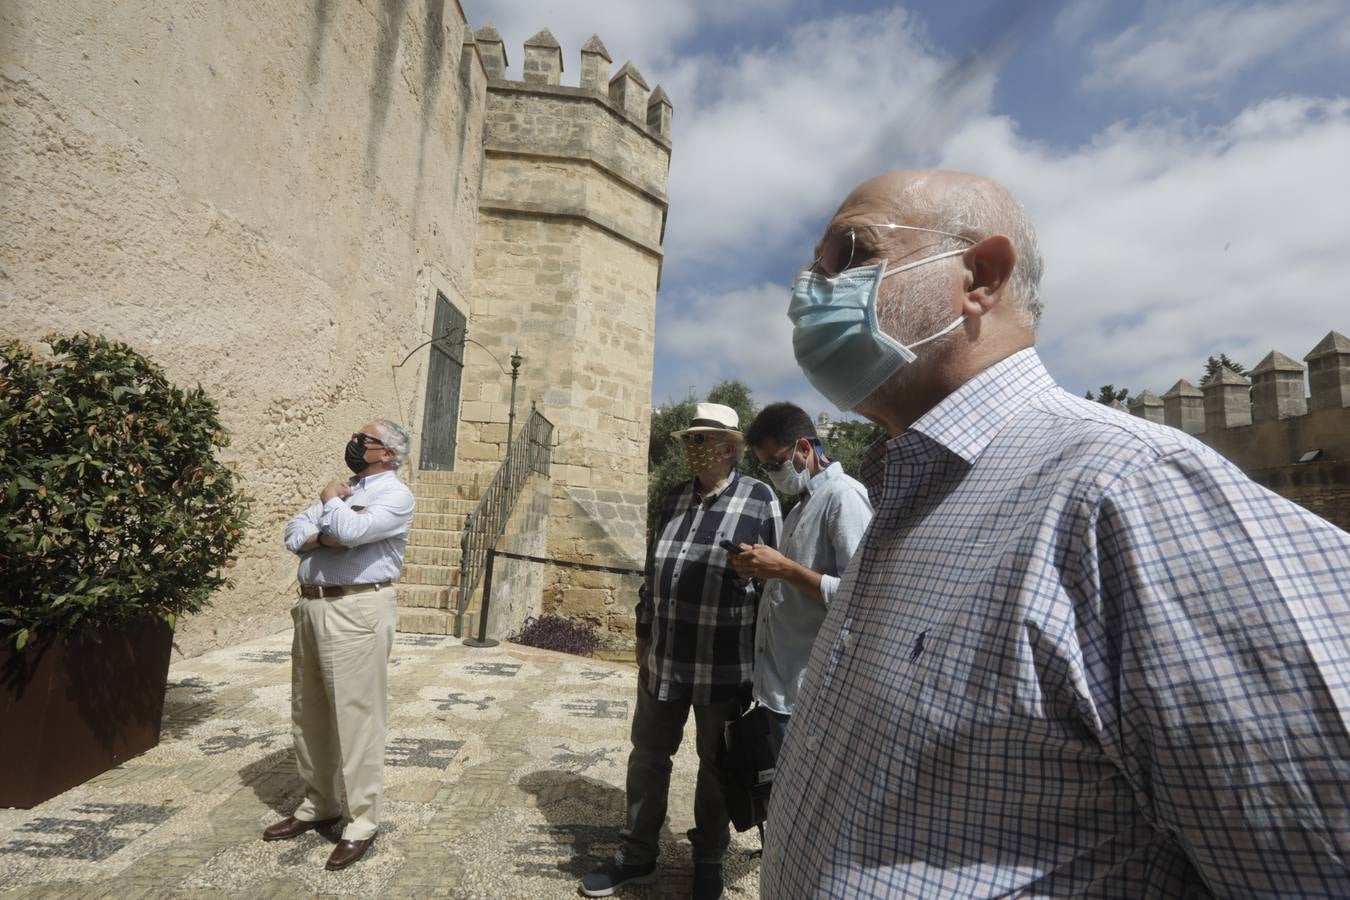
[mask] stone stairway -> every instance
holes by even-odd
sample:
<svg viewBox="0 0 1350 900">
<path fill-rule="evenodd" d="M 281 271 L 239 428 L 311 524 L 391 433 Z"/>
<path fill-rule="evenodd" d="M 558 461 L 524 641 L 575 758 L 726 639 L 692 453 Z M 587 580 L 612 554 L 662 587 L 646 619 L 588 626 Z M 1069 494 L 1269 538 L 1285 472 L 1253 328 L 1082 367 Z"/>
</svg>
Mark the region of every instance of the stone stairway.
<svg viewBox="0 0 1350 900">
<path fill-rule="evenodd" d="M 419 469 L 412 485 L 416 500 L 413 525 L 405 553 L 403 573 L 398 586 L 398 631 L 432 634 L 455 634 L 460 574 L 461 539 L 466 515 L 474 510 L 489 479 L 481 475 Z M 472 634 L 477 625 L 479 590 L 471 600 L 470 611 L 465 620 L 465 634 Z"/>
</svg>

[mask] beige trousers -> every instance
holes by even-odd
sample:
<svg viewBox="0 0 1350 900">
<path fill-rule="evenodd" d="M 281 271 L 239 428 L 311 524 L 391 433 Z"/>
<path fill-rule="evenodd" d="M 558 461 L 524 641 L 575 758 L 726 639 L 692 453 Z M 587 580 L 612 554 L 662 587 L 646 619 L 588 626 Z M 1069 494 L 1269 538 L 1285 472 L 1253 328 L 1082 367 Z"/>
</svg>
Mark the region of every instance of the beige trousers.
<svg viewBox="0 0 1350 900">
<path fill-rule="evenodd" d="M 295 624 L 292 659 L 292 728 L 298 771 L 306 786 L 306 796 L 293 815 L 299 820 L 312 821 L 343 816 L 346 820 L 343 839 L 360 841 L 376 834 L 381 815 L 387 712 L 387 664 L 392 648 L 396 623 L 395 590 L 387 588 L 335 598 L 300 599 L 291 612 Z"/>
</svg>

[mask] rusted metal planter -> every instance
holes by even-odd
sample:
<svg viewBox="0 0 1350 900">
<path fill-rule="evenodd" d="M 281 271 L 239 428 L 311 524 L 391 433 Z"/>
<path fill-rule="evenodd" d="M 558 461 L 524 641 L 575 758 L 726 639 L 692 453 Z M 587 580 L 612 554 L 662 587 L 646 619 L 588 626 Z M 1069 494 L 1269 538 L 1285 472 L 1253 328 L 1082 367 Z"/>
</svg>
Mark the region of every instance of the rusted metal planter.
<svg viewBox="0 0 1350 900">
<path fill-rule="evenodd" d="M 60 635 L 15 653 L 12 648 L 0 650 L 0 807 L 30 808 L 158 745 L 173 632 L 166 623 L 157 619 L 101 634 L 99 640 L 66 641 Z"/>
</svg>

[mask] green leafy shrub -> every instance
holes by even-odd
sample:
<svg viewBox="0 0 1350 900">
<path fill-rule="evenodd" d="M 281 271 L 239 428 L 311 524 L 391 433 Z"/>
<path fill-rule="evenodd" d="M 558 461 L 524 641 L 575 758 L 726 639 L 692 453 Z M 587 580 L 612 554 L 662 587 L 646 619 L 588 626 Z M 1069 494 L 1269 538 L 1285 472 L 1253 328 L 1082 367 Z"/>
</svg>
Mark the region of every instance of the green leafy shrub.
<svg viewBox="0 0 1350 900">
<path fill-rule="evenodd" d="M 0 635 L 20 650 L 41 637 L 91 633 L 159 615 L 173 626 L 179 616 L 201 610 L 226 579 L 221 569 L 232 565 L 247 519 L 247 500 L 237 488 L 235 474 L 214 455 L 229 442 L 213 402 L 200 387 L 185 391 L 171 385 L 160 368 L 123 343 L 85 334 L 45 339 L 54 356 L 41 358 L 19 341 L 0 341 Z"/>
</svg>

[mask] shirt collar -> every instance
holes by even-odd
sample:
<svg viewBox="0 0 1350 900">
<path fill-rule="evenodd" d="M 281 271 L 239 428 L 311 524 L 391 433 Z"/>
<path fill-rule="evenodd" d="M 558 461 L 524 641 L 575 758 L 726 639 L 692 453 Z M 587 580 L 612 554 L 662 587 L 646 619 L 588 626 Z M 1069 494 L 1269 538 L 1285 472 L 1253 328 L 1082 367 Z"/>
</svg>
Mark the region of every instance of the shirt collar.
<svg viewBox="0 0 1350 900">
<path fill-rule="evenodd" d="M 810 478 L 806 490 L 808 494 L 823 488 L 826 482 L 835 478 L 842 473 L 842 466 L 838 464 L 838 460 L 831 460 L 828 464 L 821 468 L 819 472 Z"/>
<path fill-rule="evenodd" d="M 1034 396 L 1055 385 L 1034 348 L 1027 348 L 1009 356 L 979 373 L 941 401 L 903 433 L 893 438 L 883 435 L 865 449 L 860 467 L 860 477 L 874 506 L 880 505 L 889 460 L 903 457 L 917 434 L 972 465 L 1009 419 Z"/>
<path fill-rule="evenodd" d="M 1034 396 L 1056 385 L 1033 348 L 1026 348 L 998 362 L 974 376 L 949 395 L 911 426 L 911 430 L 922 434 L 972 465 L 1009 419 Z"/>
<path fill-rule="evenodd" d="M 691 491 L 695 500 L 707 503 L 713 502 L 728 490 L 736 481 L 739 476 L 738 470 L 734 467 L 727 477 L 715 487 L 711 493 L 705 494 L 699 491 L 697 478 L 691 478 Z"/>
<path fill-rule="evenodd" d="M 394 476 L 396 471 L 388 470 L 371 475 L 363 476 L 353 476 L 349 483 L 353 486 L 360 485 L 367 486 L 373 482 L 383 479 L 386 476 Z"/>
</svg>

